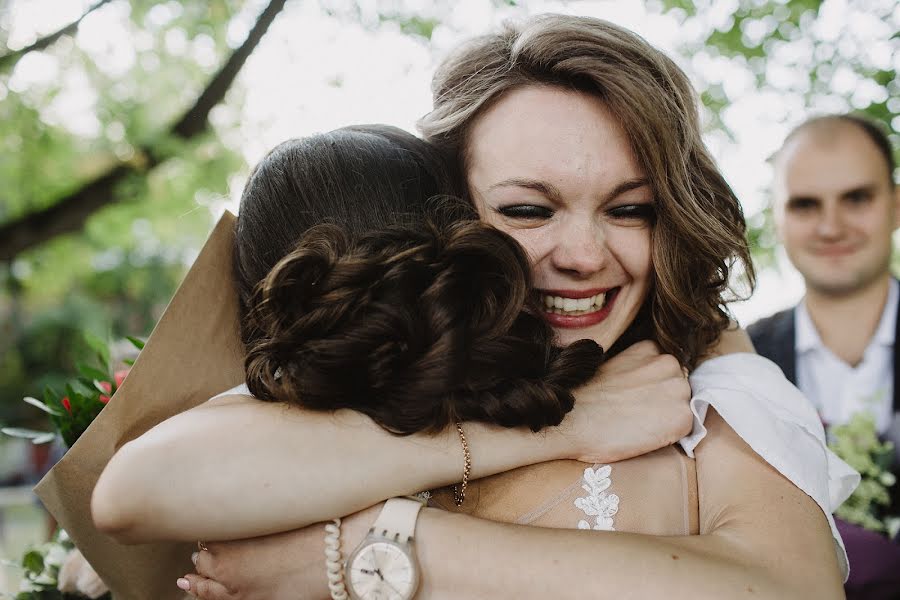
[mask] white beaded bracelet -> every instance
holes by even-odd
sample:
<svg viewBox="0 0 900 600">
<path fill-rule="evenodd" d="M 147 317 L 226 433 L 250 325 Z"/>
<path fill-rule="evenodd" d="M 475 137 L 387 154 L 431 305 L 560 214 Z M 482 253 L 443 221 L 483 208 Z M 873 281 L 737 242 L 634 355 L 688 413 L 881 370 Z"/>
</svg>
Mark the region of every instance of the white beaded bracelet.
<svg viewBox="0 0 900 600">
<path fill-rule="evenodd" d="M 325 543 L 326 571 L 330 593 L 333 600 L 347 600 L 348 596 L 344 581 L 341 547 L 340 533 L 341 519 L 338 518 L 325 525 Z"/>
</svg>

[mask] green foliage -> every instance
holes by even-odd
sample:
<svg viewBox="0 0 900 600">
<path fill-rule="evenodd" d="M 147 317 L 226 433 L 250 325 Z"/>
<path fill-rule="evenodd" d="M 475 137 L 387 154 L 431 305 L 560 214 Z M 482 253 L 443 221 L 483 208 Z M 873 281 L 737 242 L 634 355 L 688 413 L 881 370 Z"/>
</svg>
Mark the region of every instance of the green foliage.
<svg viewBox="0 0 900 600">
<path fill-rule="evenodd" d="M 82 596 L 61 592 L 57 589 L 59 573 L 65 558 L 74 546 L 64 531 L 58 530 L 51 540 L 37 546 L 26 552 L 19 563 L 9 563 L 22 569 L 23 575 L 20 590 L 13 598 L 17 600 L 83 600 Z M 100 600 L 112 600 L 108 593 L 100 597 Z"/>
<path fill-rule="evenodd" d="M 32 397 L 25 397 L 24 402 L 48 414 L 56 432 L 50 433 L 15 427 L 3 427 L 0 431 L 7 435 L 29 439 L 36 444 L 50 442 L 59 434 L 68 448 L 72 446 L 110 400 L 127 373 L 126 369 L 116 371 L 112 364 L 109 342 L 87 331 L 83 336 L 85 345 L 89 348 L 93 363 L 78 363 L 77 376 L 64 384 L 64 392 L 61 396 L 51 385 L 44 389 L 43 402 Z M 140 339 L 128 336 L 128 341 L 139 350 L 143 348 L 143 343 Z"/>
<path fill-rule="evenodd" d="M 116 187 L 114 201 L 90 217 L 81 233 L 61 236 L 19 255 L 11 264 L 0 264 L 0 422 L 28 427 L 47 427 L 19 401 L 23 396 L 36 396 L 45 385 L 60 387 L 88 350 L 80 332 L 87 330 L 101 336 L 119 338 L 126 333 L 149 333 L 184 274 L 196 248 L 203 244 L 212 222 L 204 201 L 228 193 L 228 177 L 245 166 L 239 152 L 222 143 L 219 129 L 186 142 L 169 138 L 165 131 L 193 102 L 232 50 L 226 35 L 233 16 L 247 8 L 246 0 L 212 0 L 208 2 L 133 0 L 127 3 L 112 3 L 97 12 L 124 8 L 130 11 L 107 41 L 64 36 L 45 51 L 29 54 L 0 76 L 0 224 L 50 206 L 112 166 L 126 161 L 139 167 L 137 172 Z M 75 78 L 90 100 L 83 111 L 72 119 L 70 83 Z M 139 149 L 152 146 L 153 154 L 167 160 L 151 171 L 139 168 L 148 161 Z M 37 69 L 36 64 L 57 74 L 45 79 L 24 77 Z M 122 60 L 108 61 L 106 53 L 124 56 Z M 0 24 L 0 40 L 9 38 Z"/>
<path fill-rule="evenodd" d="M 430 17 L 424 17 L 416 15 L 379 15 L 382 21 L 388 21 L 397 23 L 403 33 L 410 35 L 415 35 L 430 40 L 434 30 L 440 23 L 436 18 Z"/>
<path fill-rule="evenodd" d="M 834 514 L 842 519 L 870 530 L 888 534 L 890 538 L 896 535 L 900 522 L 895 515 L 885 515 L 885 508 L 890 505 L 890 488 L 897 482 L 890 470 L 893 460 L 894 448 L 892 442 L 881 442 L 876 434 L 874 418 L 866 412 L 859 412 L 846 424 L 829 429 L 829 447 L 841 458 L 860 473 L 862 479 L 860 484 L 845 503 L 840 506 Z"/>
<path fill-rule="evenodd" d="M 843 9 L 846 21 L 858 21 L 862 18 L 876 19 L 885 25 L 889 33 L 879 32 L 877 37 L 868 37 L 845 26 L 838 33 L 822 34 L 823 0 L 731 0 L 735 7 L 724 22 L 713 25 L 704 17 L 716 3 L 712 0 L 658 0 L 656 4 L 659 10 L 699 24 L 703 33 L 696 42 L 685 44 L 683 51 L 686 56 L 701 54 L 729 59 L 738 70 L 752 72 L 757 90 L 775 92 L 784 97 L 785 106 L 799 98 L 807 116 L 843 109 L 833 107 L 843 105 L 884 125 L 889 130 L 895 149 L 895 157 L 900 161 L 900 82 L 894 69 L 885 67 L 867 48 L 874 42 L 885 43 L 900 36 L 900 14 L 887 3 L 867 0 L 850 3 Z M 770 268 L 774 263 L 775 240 L 771 232 L 771 215 L 767 214 L 758 219 L 750 219 L 749 241 L 760 268 Z M 712 80 L 701 86 L 700 98 L 707 109 L 710 128 L 730 133 L 722 115 L 729 105 L 739 98 L 729 97 L 718 81 Z M 846 92 L 847 73 L 859 83 L 872 83 L 881 89 L 857 99 L 856 93 L 863 85 L 854 85 Z M 842 73 L 845 83 L 837 90 L 834 81 L 835 73 Z M 786 68 L 795 75 L 785 84 L 783 72 Z M 792 46 L 809 48 L 801 54 L 791 50 Z M 780 71 L 783 75 L 776 80 L 772 74 Z"/>
</svg>

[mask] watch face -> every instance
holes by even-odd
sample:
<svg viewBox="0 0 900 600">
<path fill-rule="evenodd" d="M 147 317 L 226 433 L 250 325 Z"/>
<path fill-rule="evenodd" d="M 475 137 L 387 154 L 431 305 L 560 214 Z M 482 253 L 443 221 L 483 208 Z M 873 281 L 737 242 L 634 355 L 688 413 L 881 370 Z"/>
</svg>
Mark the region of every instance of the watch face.
<svg viewBox="0 0 900 600">
<path fill-rule="evenodd" d="M 350 585 L 355 597 L 367 600 L 407 600 L 411 598 L 417 586 L 417 576 L 416 567 L 408 554 L 399 546 L 390 542 L 375 541 L 359 549 L 357 553 L 351 557 L 347 567 L 347 573 Z"/>
</svg>

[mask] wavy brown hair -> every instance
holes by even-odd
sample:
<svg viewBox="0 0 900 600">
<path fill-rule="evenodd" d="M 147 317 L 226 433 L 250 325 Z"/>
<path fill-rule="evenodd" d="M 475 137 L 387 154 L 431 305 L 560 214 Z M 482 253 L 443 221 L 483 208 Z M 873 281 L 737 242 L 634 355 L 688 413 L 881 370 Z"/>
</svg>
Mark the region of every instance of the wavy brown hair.
<svg viewBox="0 0 900 600">
<path fill-rule="evenodd" d="M 598 345 L 586 340 L 563 349 L 554 346 L 552 329 L 545 323 L 530 291 L 530 266 L 523 250 L 511 237 L 479 221 L 473 208 L 446 196 L 454 191 L 448 171 L 427 143 L 401 131 L 386 127 L 353 128 L 280 145 L 257 166 L 243 193 L 237 227 L 235 263 L 241 297 L 242 335 L 247 353 L 245 367 L 248 387 L 259 399 L 296 403 L 315 410 L 353 409 L 365 414 L 391 432 L 402 434 L 440 430 L 455 421 L 480 421 L 510 427 L 524 425 L 534 430 L 559 423 L 575 403 L 570 391 L 594 374 L 603 354 Z"/>
<path fill-rule="evenodd" d="M 695 92 L 685 74 L 673 61 L 632 32 L 601 20 L 576 16 L 543 15 L 475 39 L 460 48 L 442 63 L 433 80 L 434 109 L 418 123 L 425 137 L 449 155 L 464 172 L 467 165 L 468 136 L 475 121 L 507 91 L 529 85 L 551 85 L 598 97 L 618 120 L 654 190 L 657 218 L 652 235 L 652 258 L 655 271 L 655 284 L 638 318 L 615 347 L 648 334 L 687 368 L 693 368 L 730 322 L 723 302 L 736 297 L 729 287 L 729 274 L 738 262 L 751 291 L 756 280 L 745 235 L 746 227 L 740 203 L 719 171 L 702 140 Z"/>
</svg>

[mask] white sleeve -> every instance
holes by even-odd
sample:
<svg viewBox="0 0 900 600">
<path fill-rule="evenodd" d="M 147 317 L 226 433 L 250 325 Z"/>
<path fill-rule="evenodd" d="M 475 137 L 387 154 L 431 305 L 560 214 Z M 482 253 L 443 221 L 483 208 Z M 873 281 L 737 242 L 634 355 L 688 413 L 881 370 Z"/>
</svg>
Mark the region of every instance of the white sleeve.
<svg viewBox="0 0 900 600">
<path fill-rule="evenodd" d="M 207 401 L 214 400 L 221 397 L 231 395 L 243 395 L 247 396 L 254 397 L 250 391 L 246 383 L 243 383 L 230 389 L 215 395 Z"/>
<path fill-rule="evenodd" d="M 859 483 L 860 475 L 826 447 L 823 427 L 813 406 L 803 394 L 785 378 L 779 367 L 767 359 L 755 354 L 741 353 L 713 358 L 700 365 L 690 376 L 692 391 L 691 407 L 694 417 L 693 431 L 679 442 L 688 455 L 693 457 L 695 448 L 708 432 L 703 424 L 708 407 L 712 406 L 740 437 L 768 463 L 812 498 L 826 514 L 834 539 L 838 558 L 846 582 L 849 570 L 845 549 L 831 513 L 846 500 Z"/>
</svg>

